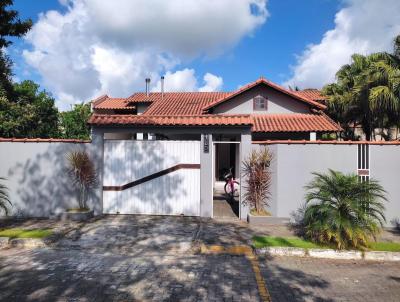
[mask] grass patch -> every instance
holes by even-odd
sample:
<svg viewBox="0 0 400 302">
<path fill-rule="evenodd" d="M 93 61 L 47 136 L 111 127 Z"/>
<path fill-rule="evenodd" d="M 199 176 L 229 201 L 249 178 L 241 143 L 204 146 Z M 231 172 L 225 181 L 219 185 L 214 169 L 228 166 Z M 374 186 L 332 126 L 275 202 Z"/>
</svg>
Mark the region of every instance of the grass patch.
<svg viewBox="0 0 400 302">
<path fill-rule="evenodd" d="M 49 236 L 53 233 L 52 229 L 34 229 L 28 230 L 16 228 L 9 228 L 11 229 L 6 229 L 0 230 L 0 237 L 21 238 L 44 238 Z"/>
<path fill-rule="evenodd" d="M 84 212 L 88 212 L 91 210 L 88 208 L 71 208 L 66 210 L 68 211 L 66 212 L 73 213 L 79 213 Z"/>
<path fill-rule="evenodd" d="M 396 252 L 400 252 L 400 243 L 398 242 L 375 242 L 370 244 L 370 250 L 377 251 L 387 251 Z"/>
<path fill-rule="evenodd" d="M 309 249 L 314 248 L 320 248 L 329 249 L 332 247 L 319 245 L 310 241 L 305 240 L 297 237 L 282 237 L 260 236 L 253 236 L 253 244 L 255 248 L 272 247 L 292 247 Z M 375 251 L 381 251 L 400 252 L 400 242 L 372 242 L 368 250 Z"/>
<path fill-rule="evenodd" d="M 281 237 L 259 236 L 254 236 L 253 239 L 253 243 L 256 248 L 269 247 L 285 247 L 308 248 L 320 248 L 323 247 L 312 242 L 304 240 L 300 238 L 294 237 Z"/>
</svg>

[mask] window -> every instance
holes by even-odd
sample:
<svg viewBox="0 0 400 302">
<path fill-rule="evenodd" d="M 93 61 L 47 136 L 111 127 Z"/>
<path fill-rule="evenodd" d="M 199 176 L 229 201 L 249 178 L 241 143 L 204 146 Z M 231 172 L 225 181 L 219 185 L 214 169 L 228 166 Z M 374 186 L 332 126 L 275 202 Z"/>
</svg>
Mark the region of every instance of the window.
<svg viewBox="0 0 400 302">
<path fill-rule="evenodd" d="M 267 98 L 266 98 L 263 96 L 255 96 L 253 100 L 253 109 L 256 110 L 267 110 Z"/>
</svg>

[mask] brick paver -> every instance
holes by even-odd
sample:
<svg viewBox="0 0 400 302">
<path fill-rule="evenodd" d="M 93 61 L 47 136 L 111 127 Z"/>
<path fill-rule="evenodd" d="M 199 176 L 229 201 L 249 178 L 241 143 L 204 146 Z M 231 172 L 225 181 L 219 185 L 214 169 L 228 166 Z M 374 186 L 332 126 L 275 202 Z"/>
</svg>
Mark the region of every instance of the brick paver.
<svg viewBox="0 0 400 302">
<path fill-rule="evenodd" d="M 250 263 L 245 257 L 224 255 L 164 255 L 138 256 L 93 254 L 77 251 L 39 249 L 34 251 L 10 250 L 0 252 L 0 301 L 143 301 L 259 301 L 257 286 Z"/>
<path fill-rule="evenodd" d="M 265 258 L 260 261 L 261 270 L 273 302 L 277 302 L 314 301 L 352 301 L 356 302 L 379 301 L 391 302 L 400 301 L 400 263 L 396 262 L 379 262 L 334 260 L 292 257 L 276 257 L 272 259 Z"/>
<path fill-rule="evenodd" d="M 245 223 L 182 217 L 109 216 L 80 227 L 74 232 L 70 233 L 54 247 L 31 250 L 13 249 L 0 249 L 0 301 L 260 301 L 256 278 L 250 260 L 243 255 L 209 254 L 199 254 L 193 247 L 200 243 L 227 246 L 246 245 L 254 232 Z M 400 263 L 387 263 L 344 261 L 288 257 L 260 258 L 259 263 L 262 276 L 274 301 L 400 301 Z"/>
</svg>

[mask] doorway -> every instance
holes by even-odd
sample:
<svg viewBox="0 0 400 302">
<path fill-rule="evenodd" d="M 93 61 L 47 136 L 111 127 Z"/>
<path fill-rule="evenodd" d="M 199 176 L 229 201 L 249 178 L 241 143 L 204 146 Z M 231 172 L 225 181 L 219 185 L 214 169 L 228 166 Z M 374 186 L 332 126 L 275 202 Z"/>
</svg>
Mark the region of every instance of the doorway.
<svg viewBox="0 0 400 302">
<path fill-rule="evenodd" d="M 233 198 L 229 198 L 225 192 L 224 187 L 226 183 L 224 176 L 227 172 L 231 171 L 235 180 L 239 181 L 240 177 L 240 155 L 239 157 L 240 142 L 221 141 L 221 142 L 213 142 L 213 155 L 214 153 L 213 162 L 214 183 L 213 190 L 213 217 L 235 218 L 239 218 L 239 197 Z M 241 189 L 236 185 L 237 190 Z"/>
</svg>

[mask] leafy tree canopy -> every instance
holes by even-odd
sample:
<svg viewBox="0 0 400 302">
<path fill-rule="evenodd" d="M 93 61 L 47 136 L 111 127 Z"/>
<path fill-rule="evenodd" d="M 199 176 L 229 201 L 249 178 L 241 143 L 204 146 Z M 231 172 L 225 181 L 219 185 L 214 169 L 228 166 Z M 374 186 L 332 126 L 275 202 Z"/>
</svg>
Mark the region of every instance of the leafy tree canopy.
<svg viewBox="0 0 400 302">
<path fill-rule="evenodd" d="M 40 91 L 38 85 L 31 81 L 22 81 L 24 82 L 14 84 L 14 90 L 18 96 L 15 102 L 10 102 L 5 96 L 3 90 L 3 95 L 0 99 L 0 137 L 24 137 L 33 138 L 37 137 L 44 138 L 59 137 L 58 122 L 58 111 L 54 104 L 54 100 L 48 92 L 44 91 Z"/>
<path fill-rule="evenodd" d="M 74 106 L 74 108 L 70 111 L 60 112 L 60 126 L 61 138 L 90 139 L 90 132 L 89 128 L 87 124 L 88 119 L 91 113 L 90 108 L 90 104 L 79 104 Z"/>
<path fill-rule="evenodd" d="M 0 85 L 5 92 L 8 99 L 10 100 L 14 100 L 15 96 L 13 92 L 12 77 L 12 71 L 11 69 L 12 63 L 10 59 L 4 51 L 4 47 L 5 48 L 12 44 L 11 37 L 21 37 L 27 33 L 32 26 L 32 22 L 30 19 L 22 21 L 18 18 L 18 12 L 8 8 L 13 4 L 13 0 L 2 0 L 0 3 Z"/>
<path fill-rule="evenodd" d="M 344 129 L 344 138 L 357 139 L 354 127 L 360 126 L 367 140 L 373 139 L 375 134 L 379 134 L 386 139 L 391 139 L 393 135 L 391 131 L 393 127 L 399 127 L 400 107 L 400 35 L 394 39 L 394 50 L 392 54 L 384 52 L 374 53 L 367 56 L 357 54 L 353 54 L 351 63 L 343 66 L 339 70 L 336 75 L 337 81 L 324 87 L 322 92 L 329 97 L 328 106 L 328 113 L 341 124 Z"/>
</svg>

